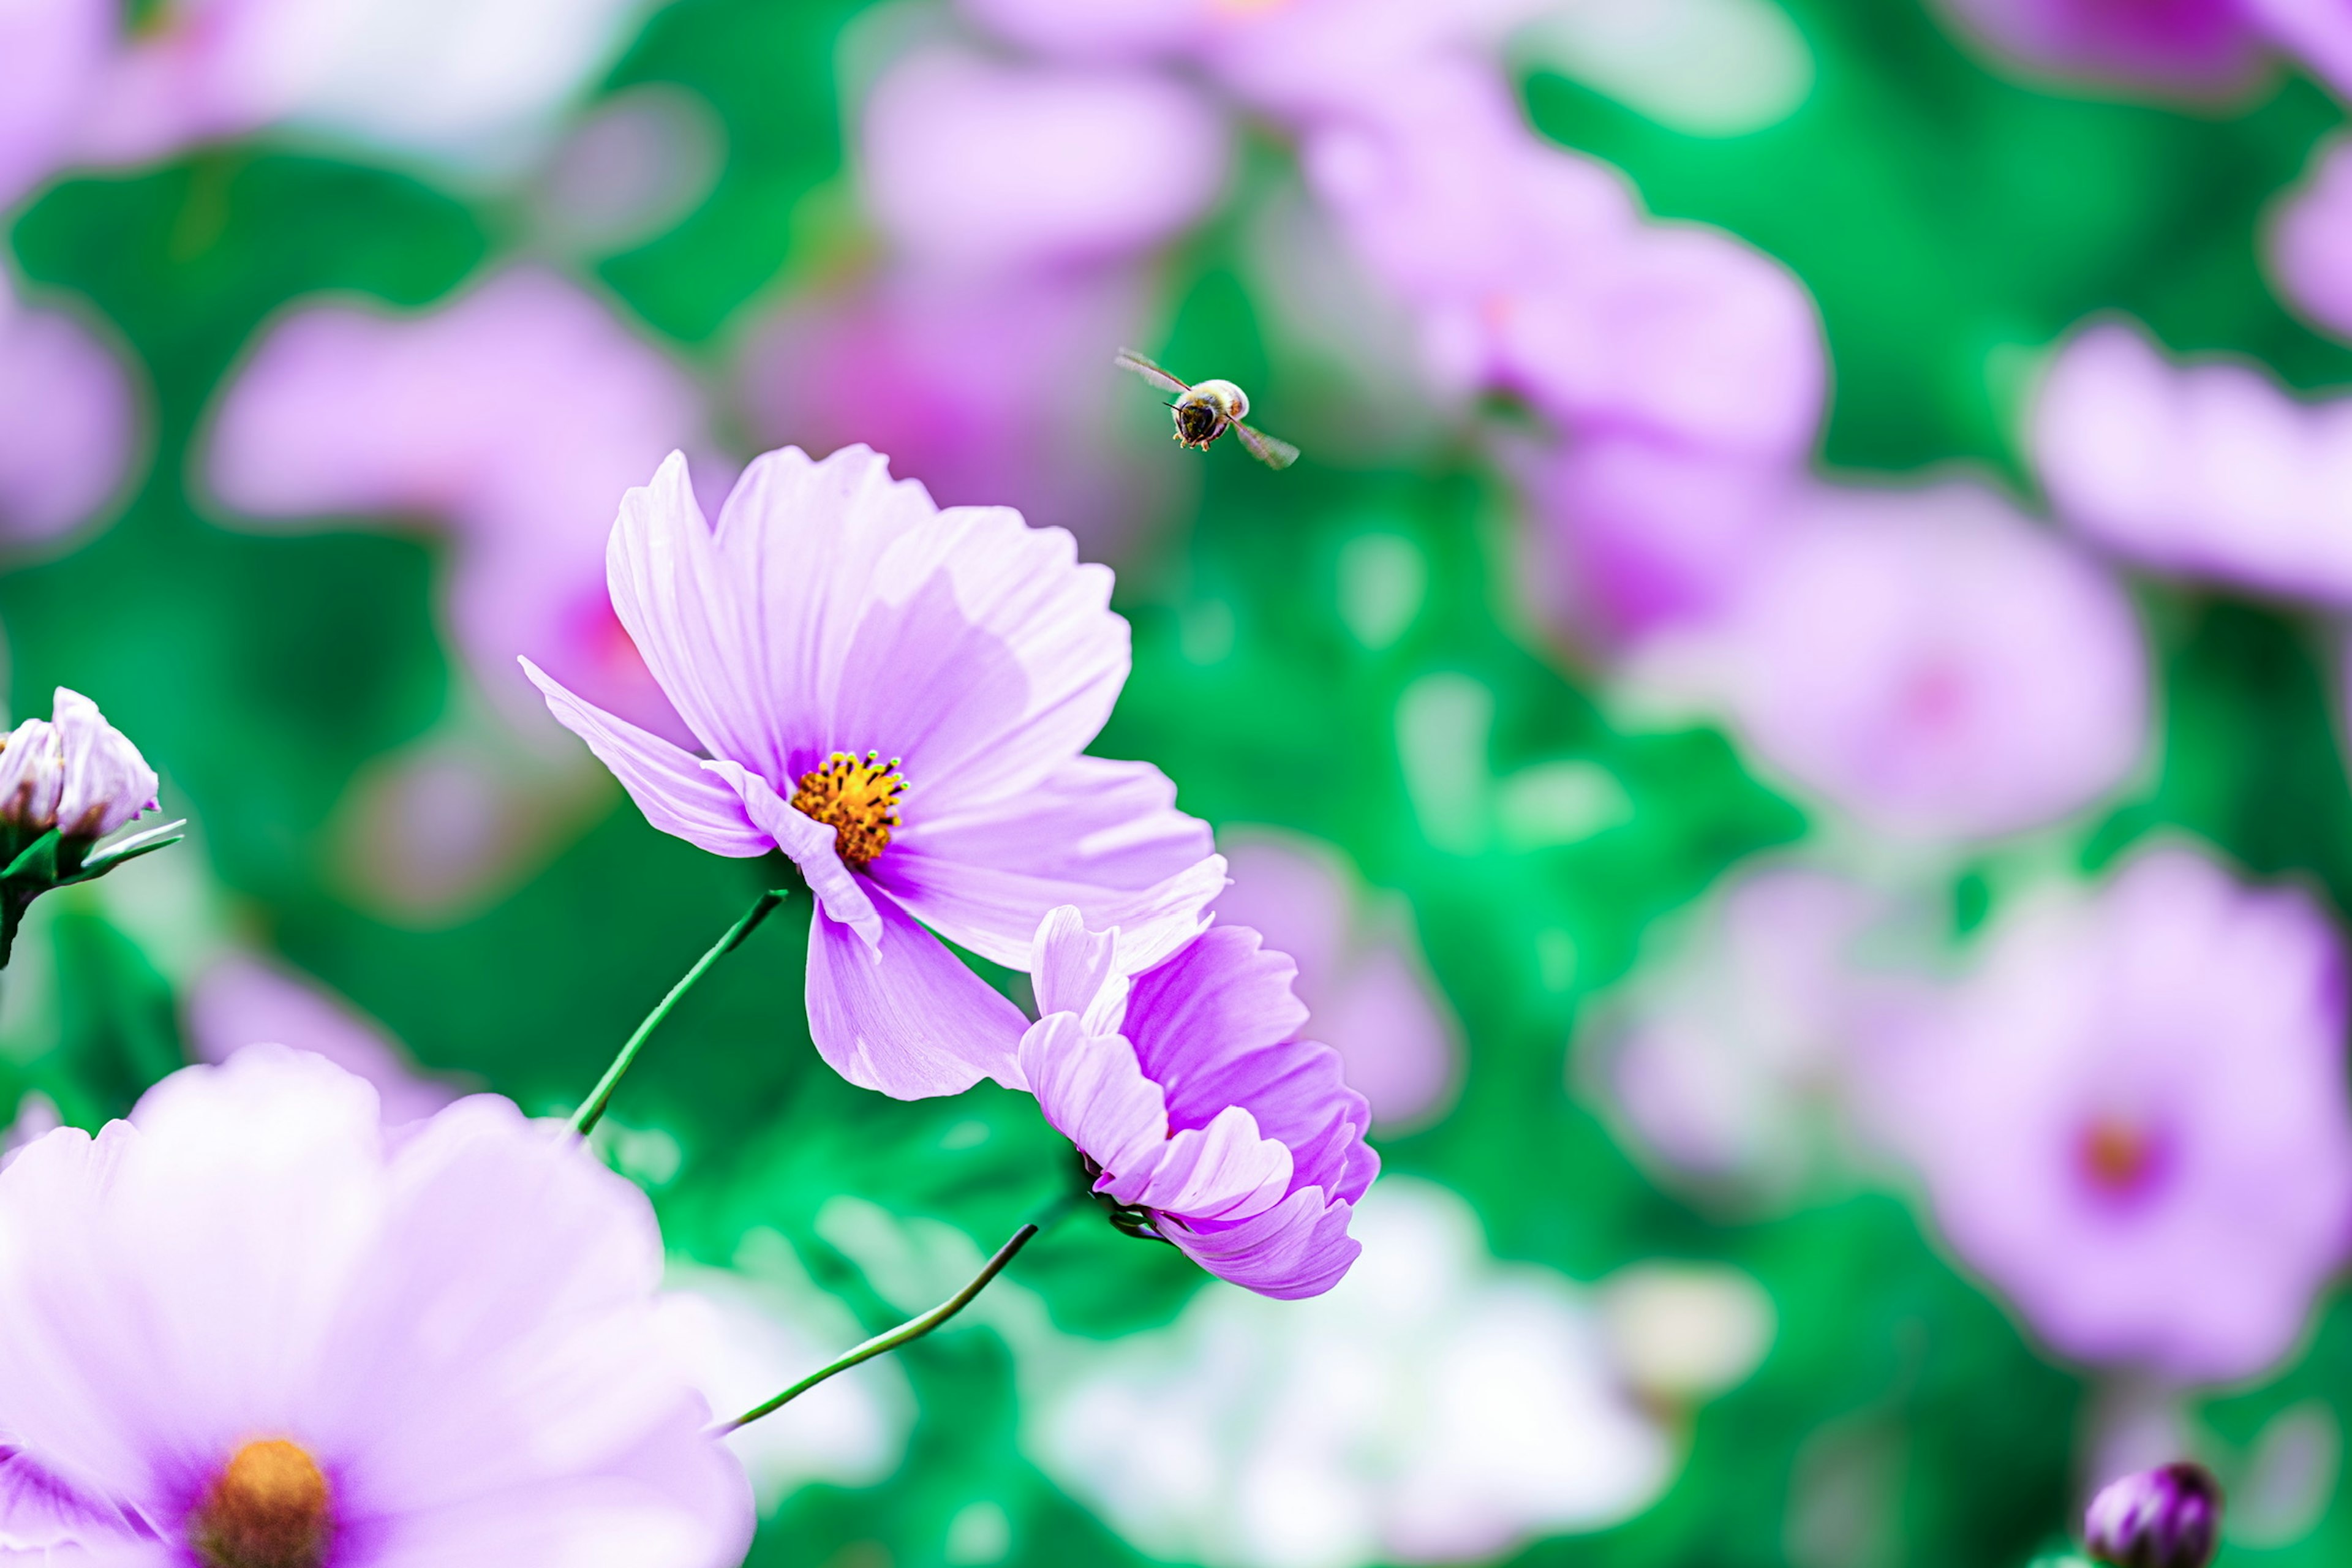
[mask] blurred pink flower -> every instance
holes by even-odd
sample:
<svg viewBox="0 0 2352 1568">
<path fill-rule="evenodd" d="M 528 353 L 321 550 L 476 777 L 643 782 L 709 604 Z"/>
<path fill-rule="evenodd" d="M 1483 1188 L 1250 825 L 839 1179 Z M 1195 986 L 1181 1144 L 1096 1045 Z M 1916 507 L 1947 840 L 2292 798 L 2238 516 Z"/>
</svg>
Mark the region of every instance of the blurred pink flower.
<svg viewBox="0 0 2352 1568">
<path fill-rule="evenodd" d="M 212 489 L 250 526 L 318 528 L 357 514 L 393 527 L 428 518 L 453 536 L 447 610 L 455 638 L 484 687 L 533 729 L 537 705 L 512 662 L 524 650 L 596 703 L 672 739 L 687 734 L 613 614 L 604 582 L 604 544 L 620 496 L 674 449 L 703 441 L 702 399 L 687 374 L 573 283 L 527 268 L 501 274 L 425 312 L 403 317 L 348 304 L 307 304 L 269 328 L 222 397 L 204 462 Z"/>
<path fill-rule="evenodd" d="M 856 160 L 863 204 L 902 258 L 917 265 L 972 272 L 1059 267 L 1126 256 L 1160 245 L 1194 223 L 1215 203 L 1226 180 L 1232 141 L 1225 121 L 1200 93 L 1178 81 L 1150 73 L 1001 64 L 972 54 L 928 49 L 899 59 L 875 83 L 862 113 Z"/>
<path fill-rule="evenodd" d="M 1766 554 L 1723 614 L 1647 644 L 1648 679 L 1714 697 L 1727 708 L 1738 731 L 1767 766 L 1885 832 L 1928 838 L 1976 838 L 2039 826 L 2083 808 L 2126 780 L 2149 743 L 2148 688 L 2142 638 L 2127 597 L 2097 566 L 1978 486 L 1948 482 L 1915 491 L 1813 487 L 1789 524 L 1788 538 Z"/>
<path fill-rule="evenodd" d="M 12 0 L 0 6 L 0 212 L 11 206 L 69 156 L 79 130 L 79 115 L 115 39 L 122 10 L 116 0 Z"/>
<path fill-rule="evenodd" d="M 2244 889 L 2201 851 L 2169 846 L 2137 854 L 2101 890 L 2042 898 L 2004 917 L 1987 939 L 1978 969 L 1916 1031 L 1885 1039 L 1874 1053 L 1872 1121 L 1888 1144 L 1917 1163 L 1938 1226 L 1962 1260 L 2002 1293 L 2053 1350 L 2078 1361 L 2134 1365 L 2181 1383 L 2233 1382 L 2269 1369 L 2297 1342 L 2315 1296 L 2345 1259 L 2352 1235 L 2352 1120 L 2342 1093 L 2346 1003 L 2341 943 L 2330 921 L 2300 891 Z"/>
<path fill-rule="evenodd" d="M 2301 313 L 2338 337 L 2352 337 L 2352 142 L 2336 139 L 2320 143 L 2302 181 L 2274 205 L 2267 229 L 2265 249 L 2269 272 L 2283 297 Z"/>
<path fill-rule="evenodd" d="M 1294 989 L 1310 1012 L 1312 1032 L 1338 1052 L 1348 1085 L 1365 1096 L 1376 1123 L 1389 1129 L 1427 1122 L 1444 1111 L 1457 1090 L 1462 1052 L 1458 1027 L 1426 973 L 1407 917 L 1389 920 L 1360 905 L 1359 881 L 1333 849 L 1290 838 L 1248 837 L 1224 846 L 1232 883 L 1214 901 L 1219 920 L 1261 931 L 1270 946 L 1289 955 L 1298 967 Z"/>
<path fill-rule="evenodd" d="M 316 1056 L 264 1045 L 169 1077 L 96 1137 L 63 1127 L 25 1147 L 0 1176 L 0 1550 L 16 1561 L 376 1568 L 420 1563 L 542 1568 L 603 1560 L 661 1568 L 720 1568 L 740 1562 L 757 1521 L 743 1469 L 710 1433 L 708 1403 L 671 1370 L 656 1318 L 662 1238 L 645 1195 L 583 1149 L 493 1096 L 471 1097 L 392 1139 L 369 1086 Z"/>
<path fill-rule="evenodd" d="M 458 1097 L 457 1088 L 421 1074 L 404 1048 L 388 1031 L 317 983 L 252 955 L 233 952 L 214 962 L 199 976 L 184 1001 L 191 1049 L 203 1060 L 222 1064 L 248 1045 L 275 1043 L 313 1052 L 374 1088 L 386 1126 L 395 1126 L 428 1118 Z"/>
<path fill-rule="evenodd" d="M 2301 403 L 2260 367 L 2226 362 L 2177 368 L 2134 325 L 2110 322 L 2084 330 L 2062 350 L 2045 379 L 2031 417 L 2031 451 L 2057 515 L 2089 539 L 2141 564 L 2277 593 L 2352 605 L 2352 400 Z"/>
<path fill-rule="evenodd" d="M 1107 345 L 1138 341 L 1147 315 L 1140 276 L 1119 268 L 981 278 L 898 268 L 843 289 L 800 296 L 758 331 L 745 353 L 740 374 L 750 419 L 764 442 L 825 453 L 861 442 L 884 450 L 944 505 L 1009 503 L 1036 525 L 1066 528 L 1092 558 L 1116 560 L 1134 529 L 1151 516 L 1157 491 L 1142 483 L 1127 446 Z"/>
<path fill-rule="evenodd" d="M 2119 5 L 2110 0 L 1941 0 L 1942 8 L 1964 29 L 2021 62 L 2068 76 L 2147 86 L 2199 97 L 2226 95 L 2251 85 L 2260 71 L 2264 43 L 2247 0 L 2143 0 Z"/>
<path fill-rule="evenodd" d="M 5 275 L 0 275 L 0 542 L 18 544 L 51 540 L 93 516 L 122 489 L 138 440 L 139 419 L 129 377 L 114 355 L 72 316 L 28 307 L 12 297 Z M 5 58 L 7 40 L 0 35 L 0 58 Z M 0 83 L 0 104 L 7 89 Z"/>
<path fill-rule="evenodd" d="M 1045 913 L 1070 902 L 1105 928 L 1196 913 L 1223 883 L 1205 826 L 1174 809 L 1174 787 L 1154 766 L 1086 756 L 1129 674 L 1129 627 L 1108 607 L 1111 573 L 1078 563 L 1069 534 L 1030 528 L 1009 508 L 936 508 L 919 483 L 890 479 L 886 458 L 852 447 L 817 464 L 795 448 L 766 454 L 746 469 L 712 527 L 695 500 L 680 454 L 624 498 L 607 555 L 614 607 L 708 755 L 696 755 L 587 703 L 524 660 L 552 711 L 614 773 L 654 826 L 717 854 L 751 858 L 782 848 L 814 894 L 806 999 L 815 1047 L 848 1080 L 905 1099 L 958 1092 L 984 1077 L 1024 1088 L 1013 1052 L 1027 1021 L 945 946 L 941 935 L 1002 964 L 1024 964 Z M 1128 955 L 1138 967 L 1158 960 L 1147 944 Z"/>
</svg>

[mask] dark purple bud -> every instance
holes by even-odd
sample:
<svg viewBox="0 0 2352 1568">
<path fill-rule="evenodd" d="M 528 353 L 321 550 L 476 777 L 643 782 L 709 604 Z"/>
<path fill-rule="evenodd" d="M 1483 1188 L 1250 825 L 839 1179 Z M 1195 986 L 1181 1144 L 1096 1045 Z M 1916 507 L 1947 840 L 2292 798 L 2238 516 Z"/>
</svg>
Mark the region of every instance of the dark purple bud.
<svg viewBox="0 0 2352 1568">
<path fill-rule="evenodd" d="M 2193 1462 L 2181 1461 L 2120 1478 L 2098 1491 L 2085 1516 L 2086 1549 L 2095 1561 L 2119 1568 L 2205 1568 L 2216 1552 L 2222 1497 L 2220 1487 L 2210 1472 Z"/>
</svg>

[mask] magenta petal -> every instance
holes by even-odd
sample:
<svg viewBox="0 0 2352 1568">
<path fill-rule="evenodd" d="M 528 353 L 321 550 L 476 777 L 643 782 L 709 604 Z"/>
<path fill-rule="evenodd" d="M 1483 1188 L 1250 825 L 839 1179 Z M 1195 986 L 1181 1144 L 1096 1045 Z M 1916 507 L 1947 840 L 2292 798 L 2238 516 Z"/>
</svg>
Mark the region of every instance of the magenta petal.
<svg viewBox="0 0 2352 1568">
<path fill-rule="evenodd" d="M 1181 1217 L 1187 1222 L 1243 1219 L 1264 1212 L 1286 1196 L 1294 1172 L 1289 1152 L 1280 1142 L 1262 1138 L 1250 1110 L 1235 1104 L 1220 1112 L 1206 1128 L 1183 1130 L 1171 1135 L 1148 1181 L 1135 1185 L 1132 1197 L 1121 1193 L 1120 1199 Z"/>
<path fill-rule="evenodd" d="M 755 858 L 776 847 L 772 837 L 751 822 L 740 795 L 704 769 L 699 760 L 678 747 L 580 700 L 525 658 L 520 661 L 527 676 L 540 688 L 556 719 L 579 736 L 622 784 L 653 826 L 712 853 L 737 858 Z"/>
<path fill-rule="evenodd" d="M 1041 918 L 1065 903 L 1078 908 L 1087 927 L 1099 931 L 1116 925 L 1139 941 L 1122 947 L 1121 964 L 1130 972 L 1164 955 L 1197 930 L 1164 931 L 1149 946 L 1140 941 L 1143 927 L 1196 912 L 1223 886 L 1223 863 L 1208 868 L 1214 846 L 1206 825 L 1174 809 L 1174 786 L 1150 764 L 1077 755 L 1028 791 L 959 813 L 937 817 L 922 810 L 920 781 L 912 781 L 908 825 L 875 866 L 875 878 L 937 930 L 996 963 L 1025 964 Z"/>
<path fill-rule="evenodd" d="M 814 918 L 808 952 L 807 1000 L 813 1038 L 819 1054 L 848 1081 L 900 1099 L 917 1099 L 957 1093 L 987 1077 L 1009 1088 L 1026 1088 L 1016 1055 L 1027 1024 L 1022 1014 L 887 898 L 875 898 L 883 934 L 875 949 L 819 908 Z"/>
<path fill-rule="evenodd" d="M 1339 1281 L 1362 1248 L 1348 1233 L 1351 1205 L 1330 1200 L 1318 1189 L 1308 1186 L 1264 1213 L 1233 1226 L 1197 1227 L 1176 1223 L 1163 1225 L 1162 1234 L 1202 1267 L 1228 1281 L 1276 1299 L 1295 1300 L 1321 1294 Z"/>
<path fill-rule="evenodd" d="M 1129 1204 L 1157 1167 L 1169 1141 L 1164 1102 L 1160 1088 L 1143 1076 L 1129 1043 L 1116 1036 L 1090 1034 L 1072 1013 L 1050 1014 L 1026 1031 L 1019 1047 L 1019 1066 L 1047 1121 L 1108 1173 L 1098 1186 Z"/>
</svg>

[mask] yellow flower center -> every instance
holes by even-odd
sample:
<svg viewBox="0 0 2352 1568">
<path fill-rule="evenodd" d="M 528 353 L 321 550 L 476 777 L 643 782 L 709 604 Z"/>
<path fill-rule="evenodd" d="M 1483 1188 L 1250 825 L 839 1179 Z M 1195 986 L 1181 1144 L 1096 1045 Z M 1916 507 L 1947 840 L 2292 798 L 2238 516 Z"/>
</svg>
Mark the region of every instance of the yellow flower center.
<svg viewBox="0 0 2352 1568">
<path fill-rule="evenodd" d="M 890 842 L 891 830 L 899 826 L 898 803 L 908 787 L 898 772 L 899 759 L 879 760 L 878 753 L 870 750 L 862 760 L 848 752 L 834 752 L 824 764 L 802 776 L 790 805 L 810 817 L 836 828 L 835 852 L 852 870 L 866 869 Z"/>
<path fill-rule="evenodd" d="M 328 1482 L 315 1461 L 301 1447 L 281 1438 L 249 1442 L 236 1451 L 207 1493 L 190 1526 L 189 1543 L 206 1568 L 321 1568 L 332 1534 Z"/>
</svg>

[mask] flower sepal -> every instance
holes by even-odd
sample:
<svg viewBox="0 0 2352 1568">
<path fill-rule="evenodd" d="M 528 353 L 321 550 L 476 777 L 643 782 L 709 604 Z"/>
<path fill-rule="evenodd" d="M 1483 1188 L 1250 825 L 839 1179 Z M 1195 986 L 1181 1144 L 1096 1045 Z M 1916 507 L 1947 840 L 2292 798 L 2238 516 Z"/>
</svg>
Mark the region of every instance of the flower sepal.
<svg viewBox="0 0 2352 1568">
<path fill-rule="evenodd" d="M 125 837 L 102 847 L 53 826 L 16 847 L 22 831 L 0 825 L 0 851 L 16 850 L 0 874 L 0 968 L 9 961 L 15 939 L 31 902 L 45 892 L 97 879 L 131 860 L 179 842 L 186 837 L 184 818 Z"/>
</svg>

